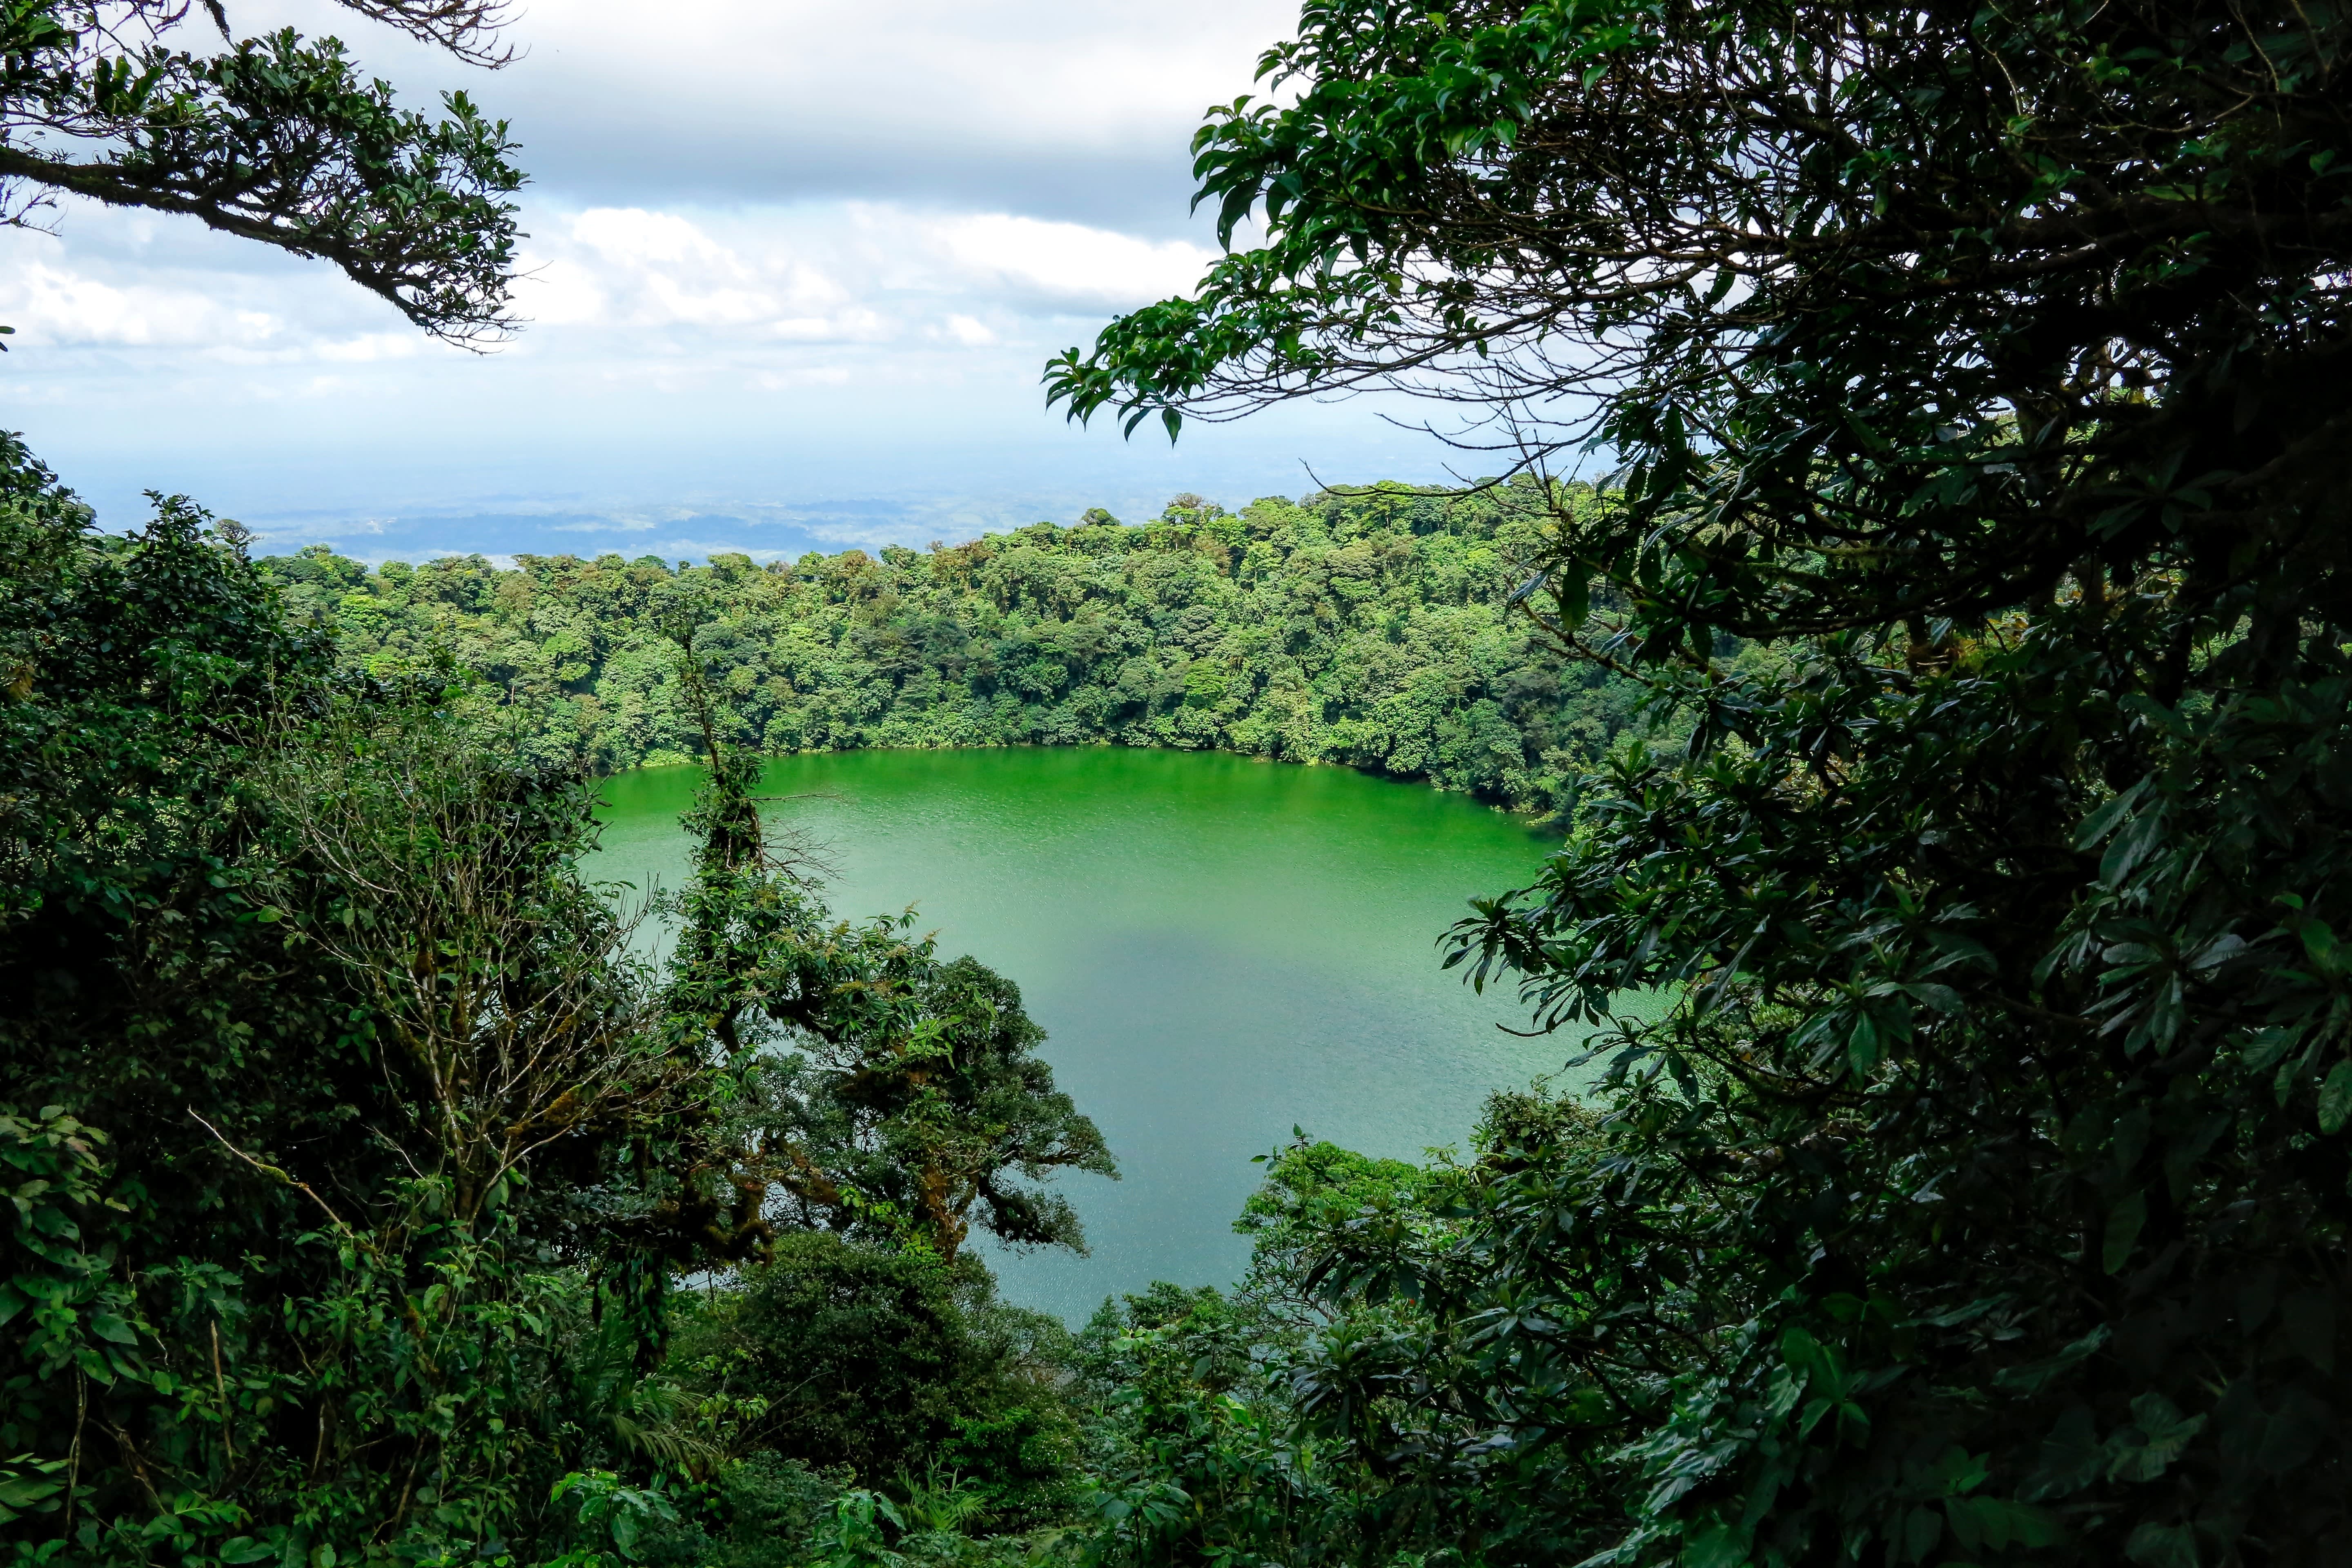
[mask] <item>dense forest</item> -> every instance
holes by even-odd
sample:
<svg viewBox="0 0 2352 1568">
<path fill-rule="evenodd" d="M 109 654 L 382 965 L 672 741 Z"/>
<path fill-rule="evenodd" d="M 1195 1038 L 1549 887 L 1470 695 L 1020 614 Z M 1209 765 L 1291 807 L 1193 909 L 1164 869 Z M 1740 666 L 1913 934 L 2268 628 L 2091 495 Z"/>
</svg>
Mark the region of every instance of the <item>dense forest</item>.
<svg viewBox="0 0 2352 1568">
<path fill-rule="evenodd" d="M 691 600 L 718 619 L 705 638 L 730 706 L 730 738 L 767 750 L 1097 743 L 1222 749 L 1289 761 L 1334 763 L 1419 778 L 1522 809 L 1549 809 L 1636 720 L 1643 688 L 1591 664 L 1572 663 L 1507 605 L 1528 574 L 1549 510 L 1545 493 L 1526 481 L 1454 492 L 1392 485 L 1253 503 L 1235 515 L 1189 494 L 1137 527 L 1094 511 L 1075 528 L 1042 524 L 949 548 L 857 550 L 759 567 L 740 553 L 692 566 L 658 560 L 524 556 L 504 572 L 474 556 L 365 568 L 320 546 L 262 563 L 298 613 L 333 626 L 345 659 L 383 677 L 450 659 L 499 683 L 550 693 L 547 743 L 606 771 L 697 756 L 702 742 L 680 696 L 663 617 Z"/>
<path fill-rule="evenodd" d="M 593 831 L 584 773 L 544 754 L 549 710 L 469 670 L 385 679 L 352 667 L 238 543 L 177 500 L 136 535 L 112 535 L 11 441 L 0 532 L 12 563 L 0 617 L 19 689 L 6 709 L 8 900 L 0 933 L 8 1106 L 0 1125 L 17 1213 L 0 1301 L 9 1321 L 0 1525 L 27 1561 L 321 1563 L 347 1557 L 590 1564 L 1013 1563 L 1126 1553 L 1118 1521 L 1171 1519 L 1170 1441 L 1285 1445 L 1281 1368 L 1332 1314 L 1310 1288 L 1318 1236 L 1375 1200 L 1426 1226 L 1458 1178 L 1307 1142 L 1277 1153 L 1240 1226 L 1260 1237 L 1250 1276 L 1234 1293 L 1166 1286 L 1104 1308 L 1083 1330 L 1001 1301 L 967 1239 L 1082 1248 L 1083 1226 L 1049 1180 L 1057 1169 L 1115 1170 L 1114 1153 L 1034 1053 L 1042 1039 L 1012 982 L 912 934 L 907 916 L 842 923 L 756 810 L 757 753 L 723 739 L 732 628 L 719 619 L 671 619 L 670 674 L 714 769 L 683 823 L 697 846 L 691 878 L 656 911 L 677 934 L 658 969 L 635 954 L 632 924 L 577 869 Z M 1270 1529 L 1328 1528 L 1385 1488 L 1342 1468 L 1286 1504 L 1234 1477 L 1235 1508 L 1276 1510 Z M 1576 1115 L 1537 1098 L 1496 1116 Z"/>
<path fill-rule="evenodd" d="M 15 438 L 0 439 L 0 1545 L 17 1564 L 1234 1568 L 2335 1568 L 2352 1552 L 2352 16 L 2329 4 L 1484 5 L 1449 12 L 1328 0 L 1263 61 L 1286 90 L 1212 110 L 1192 165 L 1226 247 L 1192 291 L 1128 312 L 1047 367 L 1049 398 L 1133 435 L 1367 386 L 1432 395 L 1535 482 L 1312 499 L 774 567 L 556 560 L 363 570 L 320 551 L 264 565 L 184 496 L 106 528 Z M 884 919 L 843 922 L 752 793 L 767 748 L 1102 739 L 1351 762 L 1557 808 L 1563 841 L 1530 885 L 1474 902 L 1444 962 L 1524 1003 L 1532 1030 L 1596 1029 L 1584 1092 L 1497 1095 L 1456 1153 L 1412 1165 L 1299 1139 L 1265 1155 L 1240 1281 L 1157 1285 L 1072 1328 L 1000 1301 L 970 1242 L 1083 1247 L 1056 1173 L 1115 1170 L 1118 1153 L 1052 1078 L 1017 984 Z M 149 47 L 185 13 L 30 0 L 12 13 L 5 174 L 324 257 L 430 331 L 464 340 L 504 322 L 519 184 L 503 124 L 395 113 L 334 43 L 279 33 L 207 59 Z M 707 763 L 659 961 L 583 872 L 595 768 L 691 754 Z M 498 16 L 469 0 L 352 0 L 352 8 L 471 58 Z M 1616 735 L 1639 701 L 1682 717 L 1675 746 Z M 1591 491 L 1541 478 L 1598 451 L 1616 467 Z"/>
</svg>

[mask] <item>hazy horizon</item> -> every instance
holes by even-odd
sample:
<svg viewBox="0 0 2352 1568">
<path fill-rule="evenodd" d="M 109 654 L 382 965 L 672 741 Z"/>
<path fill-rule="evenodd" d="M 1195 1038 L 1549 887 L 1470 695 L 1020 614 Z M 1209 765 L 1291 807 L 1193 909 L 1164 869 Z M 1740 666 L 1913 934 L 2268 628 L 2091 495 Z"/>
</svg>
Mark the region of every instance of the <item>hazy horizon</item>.
<svg viewBox="0 0 2352 1568">
<path fill-rule="evenodd" d="M 52 234 L 0 230 L 0 317 L 18 329 L 0 366 L 0 416 L 116 528 L 141 521 L 145 489 L 184 494 L 256 530 L 272 551 L 321 540 L 356 555 L 620 550 L 675 556 L 947 540 L 1099 507 L 1141 516 L 1186 489 L 1234 506 L 1337 480 L 1443 481 L 1456 453 L 1385 422 L 1368 402 L 1291 407 L 1236 426 L 1190 427 L 1173 452 L 1155 430 L 1123 442 L 1111 421 L 1080 429 L 1045 407 L 1038 376 L 1048 356 L 1090 339 L 1113 312 L 1189 287 L 1214 250 L 1207 218 L 1191 216 L 1188 140 L 1206 104 L 1250 91 L 1257 55 L 1296 23 L 1296 0 L 1208 0 L 1173 31 L 1154 16 L 1060 0 L 709 2 L 680 25 L 654 29 L 616 0 L 551 0 L 519 13 L 509 35 L 524 57 L 502 73 L 460 66 L 320 0 L 228 5 L 239 37 L 284 24 L 341 37 L 414 108 L 457 88 L 512 125 L 533 183 L 524 191 L 520 334 L 487 356 L 434 343 L 331 268 L 210 233 L 194 221 L 60 200 Z"/>
</svg>

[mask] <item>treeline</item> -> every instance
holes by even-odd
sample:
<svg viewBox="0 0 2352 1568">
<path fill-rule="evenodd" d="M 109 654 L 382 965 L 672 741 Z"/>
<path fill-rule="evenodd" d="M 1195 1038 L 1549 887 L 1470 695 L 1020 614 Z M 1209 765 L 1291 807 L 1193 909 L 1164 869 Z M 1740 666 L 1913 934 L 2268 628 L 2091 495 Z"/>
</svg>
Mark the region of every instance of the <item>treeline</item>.
<svg viewBox="0 0 2352 1568">
<path fill-rule="evenodd" d="M 1075 528 L 1045 523 L 949 548 L 855 550 L 760 566 L 740 553 L 695 566 L 645 558 L 523 555 L 507 571 L 474 555 L 366 568 L 320 545 L 263 563 L 298 616 L 332 626 L 345 660 L 386 677 L 450 658 L 497 683 L 547 694 L 545 744 L 585 755 L 599 772 L 689 759 L 702 745 L 681 698 L 663 620 L 693 603 L 715 619 L 703 642 L 729 705 L 730 739 L 768 751 L 1098 743 L 1219 749 L 1294 762 L 1339 763 L 1434 783 L 1518 808 L 1546 809 L 1634 720 L 1642 688 L 1588 663 L 1570 663 L 1507 602 L 1527 579 L 1551 508 L 1543 489 L 1523 482 L 1454 492 L 1392 485 L 1255 502 L 1235 514 L 1188 494 L 1139 526 L 1092 512 Z"/>
</svg>

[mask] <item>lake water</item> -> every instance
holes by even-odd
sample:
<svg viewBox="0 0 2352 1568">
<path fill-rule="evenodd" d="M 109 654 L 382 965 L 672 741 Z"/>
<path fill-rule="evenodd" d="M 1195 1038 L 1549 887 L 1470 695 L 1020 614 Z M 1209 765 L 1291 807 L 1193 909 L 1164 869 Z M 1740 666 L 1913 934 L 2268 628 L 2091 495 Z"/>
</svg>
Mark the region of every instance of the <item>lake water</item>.
<svg viewBox="0 0 2352 1568">
<path fill-rule="evenodd" d="M 1473 898 L 1526 884 L 1554 840 L 1464 797 L 1333 768 L 1278 764 L 1214 753 L 1098 747 L 828 753 L 774 760 L 763 779 L 775 815 L 819 844 L 836 872 L 824 895 L 838 917 L 918 909 L 947 953 L 968 952 L 1019 984 L 1058 1080 L 1108 1138 L 1124 1178 L 1066 1177 L 1093 1252 L 990 1253 L 1006 1298 L 1079 1321 L 1105 1298 L 1163 1279 L 1189 1285 L 1230 1283 L 1246 1262 L 1247 1244 L 1230 1226 L 1258 1176 L 1250 1158 L 1287 1141 L 1293 1127 L 1368 1152 L 1407 1158 L 1466 1139 L 1486 1094 L 1558 1070 L 1578 1042 L 1517 1038 L 1496 1026 L 1523 1022 L 1508 994 L 1478 995 L 1441 966 L 1436 938 Z M 675 820 L 698 782 L 698 769 L 645 769 L 606 780 L 604 847 L 590 868 L 597 879 L 676 887 L 686 871 L 686 844 Z"/>
</svg>

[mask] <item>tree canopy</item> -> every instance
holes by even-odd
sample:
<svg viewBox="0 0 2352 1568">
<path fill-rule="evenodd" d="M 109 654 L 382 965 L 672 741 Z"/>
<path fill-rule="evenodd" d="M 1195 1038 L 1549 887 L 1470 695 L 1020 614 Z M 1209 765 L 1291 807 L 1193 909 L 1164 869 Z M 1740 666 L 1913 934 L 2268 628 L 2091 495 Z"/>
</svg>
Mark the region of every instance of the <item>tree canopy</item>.
<svg viewBox="0 0 2352 1568">
<path fill-rule="evenodd" d="M 219 231 L 331 262 L 435 336 L 467 344 L 496 337 L 513 323 L 508 306 L 520 173 L 508 160 L 515 148 L 505 122 L 487 120 L 463 91 L 445 94 L 439 120 L 398 107 L 387 83 L 364 78 L 337 38 L 304 39 L 289 27 L 238 40 L 221 0 L 207 0 L 201 19 L 184 0 L 34 0 L 0 16 L 0 221 L 24 224 L 62 191 L 116 205 L 191 216 Z M 481 67 L 504 65 L 499 0 L 341 0 L 346 8 Z M 230 47 L 212 56 L 184 47 L 186 27 L 210 22 Z"/>
<path fill-rule="evenodd" d="M 1318 1279 L 1343 1301 L 1416 1303 L 1403 1320 L 1354 1319 L 1309 1345 L 1283 1408 L 1361 1479 L 1335 1515 L 1379 1552 L 1450 1542 L 1493 1559 L 1637 1563 L 2326 1563 L 2344 1552 L 2352 1398 L 2342 1380 L 2352 1037 L 2347 1037 L 2347 498 L 2352 199 L 2341 79 L 2352 18 L 2330 6 L 1490 4 L 1421 12 L 1337 0 L 1265 60 L 1295 96 L 1216 110 L 1195 142 L 1203 197 L 1267 237 L 1216 263 L 1195 295 L 1130 313 L 1047 373 L 1075 414 L 1225 417 L 1286 397 L 1385 384 L 1466 408 L 1461 434 L 1552 468 L 1584 451 L 1610 473 L 1600 506 L 1559 510 L 1523 602 L 1566 651 L 1633 674 L 1698 715 L 1686 748 L 1624 748 L 1581 795 L 1569 843 L 1533 887 L 1486 903 L 1457 931 L 1454 957 L 1478 983 L 1517 983 L 1543 1026 L 1608 1019 L 1611 995 L 1660 988 L 1679 1000 L 1659 1023 L 1615 1022 L 1591 1127 L 1505 1120 L 1438 1228 L 1367 1215 L 1333 1229 Z M 1731 637 L 1770 639 L 1786 661 L 1732 668 Z M 1137 1554 L 1199 1549 L 1174 1516 Z"/>
<path fill-rule="evenodd" d="M 1075 413 L 1227 416 L 1292 395 L 1395 384 L 1492 413 L 1501 445 L 1541 453 L 1590 435 L 1613 455 L 1633 538 L 1651 518 L 1688 510 L 1710 526 L 1676 531 L 1682 554 L 1719 535 L 1696 574 L 1708 621 L 1780 630 L 1868 624 L 1895 614 L 1980 613 L 2040 590 L 2092 545 L 2132 553 L 2181 531 L 2210 538 L 2340 489 L 2347 450 L 2332 370 L 2345 322 L 2347 188 L 2337 78 L 2347 23 L 2333 7 L 2189 5 L 1916 6 L 1894 13 L 1807 5 L 1477 3 L 1422 14 L 1344 0 L 1306 7 L 1300 37 L 1267 52 L 1260 75 L 1299 85 L 1295 103 L 1235 101 L 1195 137 L 1196 168 L 1226 236 L 1255 211 L 1268 239 L 1216 263 L 1194 295 L 1138 310 L 1049 368 L 1052 395 Z"/>
<path fill-rule="evenodd" d="M 1265 497 L 1233 513 L 1198 499 L 1131 526 L 1099 513 L 1075 528 L 1039 524 L 924 552 L 894 547 L 759 563 L 735 553 L 693 566 L 653 558 L 526 556 L 502 570 L 476 556 L 366 566 L 318 545 L 259 563 L 284 589 L 290 615 L 331 626 L 342 661 L 387 675 L 427 666 L 441 649 L 489 679 L 551 694 L 544 747 L 583 751 L 600 771 L 688 760 L 704 748 L 659 619 L 674 595 L 697 595 L 715 617 L 698 644 L 725 703 L 728 739 L 772 752 L 1091 742 L 1217 749 L 1295 762 L 1329 762 L 1429 781 L 1523 810 L 1555 807 L 1622 732 L 1641 727 L 1639 684 L 1562 657 L 1507 605 L 1540 544 L 1549 503 L 1531 482 L 1466 492 L 1382 483 L 1288 500 Z"/>
</svg>

